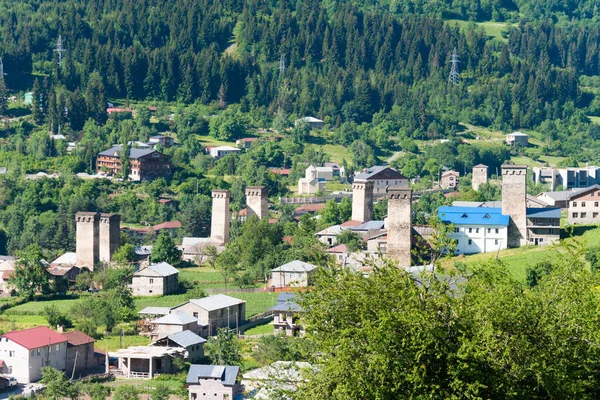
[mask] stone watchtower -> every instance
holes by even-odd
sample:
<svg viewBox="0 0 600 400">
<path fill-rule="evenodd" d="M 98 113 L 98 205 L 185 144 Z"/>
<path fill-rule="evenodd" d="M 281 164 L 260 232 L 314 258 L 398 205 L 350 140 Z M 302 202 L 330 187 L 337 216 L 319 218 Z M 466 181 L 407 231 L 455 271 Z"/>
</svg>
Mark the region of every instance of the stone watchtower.
<svg viewBox="0 0 600 400">
<path fill-rule="evenodd" d="M 352 207 L 352 220 L 362 222 L 372 221 L 373 216 L 373 192 L 374 186 L 372 182 L 366 181 L 355 181 L 353 184 Z"/>
<path fill-rule="evenodd" d="M 505 165 L 502 165 L 502 214 L 510 216 L 508 231 L 508 247 L 512 248 L 521 246 L 527 243 L 526 194 L 526 178 L 527 166 L 521 165 Z"/>
<path fill-rule="evenodd" d="M 472 172 L 472 186 L 473 190 L 478 191 L 480 186 L 487 183 L 488 177 L 488 166 L 480 164 L 473 167 Z"/>
<path fill-rule="evenodd" d="M 252 186 L 250 187 L 246 187 L 245 193 L 246 197 L 247 211 L 247 218 L 253 215 L 257 215 L 259 219 L 268 218 L 268 189 L 263 186 Z"/>
<path fill-rule="evenodd" d="M 80 267 L 87 267 L 93 271 L 95 265 L 99 260 L 99 214 L 95 212 L 78 212 L 76 215 L 76 264 Z"/>
<path fill-rule="evenodd" d="M 211 239 L 221 245 L 229 242 L 230 216 L 230 194 L 229 190 L 215 189 L 212 192 L 212 208 L 211 231 Z"/>
<path fill-rule="evenodd" d="M 116 214 L 100 214 L 99 229 L 99 260 L 107 263 L 111 261 L 112 255 L 120 248 L 120 215 Z"/>
<path fill-rule="evenodd" d="M 401 188 L 395 187 L 388 189 L 387 197 L 388 201 L 387 234 L 387 253 L 388 257 L 397 261 L 399 267 L 410 267 L 411 263 L 412 233 L 412 188 Z"/>
</svg>

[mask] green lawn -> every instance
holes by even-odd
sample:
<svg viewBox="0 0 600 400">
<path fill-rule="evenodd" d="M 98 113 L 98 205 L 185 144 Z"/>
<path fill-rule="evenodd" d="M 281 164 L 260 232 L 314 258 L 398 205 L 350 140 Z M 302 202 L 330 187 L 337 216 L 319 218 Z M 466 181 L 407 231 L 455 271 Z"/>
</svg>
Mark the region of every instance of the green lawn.
<svg viewBox="0 0 600 400">
<path fill-rule="evenodd" d="M 213 268 L 207 267 L 195 267 L 193 268 L 183 268 L 179 270 L 179 278 L 183 280 L 195 281 L 200 282 L 204 282 L 223 283 L 223 278 L 220 272 Z"/>
<path fill-rule="evenodd" d="M 350 189 L 352 185 L 331 181 L 330 182 L 326 182 L 326 190 L 329 191 L 343 191 L 346 189 Z"/>
<path fill-rule="evenodd" d="M 59 311 L 62 313 L 68 314 L 72 306 L 78 304 L 85 300 L 80 298 L 81 299 L 66 299 L 56 300 L 34 301 L 23 304 L 6 310 L 3 314 L 8 315 L 42 315 L 45 307 L 54 305 L 58 307 Z"/>
<path fill-rule="evenodd" d="M 203 147 L 210 146 L 234 146 L 235 148 L 235 141 L 231 142 L 221 141 L 212 137 L 207 135 L 207 136 L 196 135 L 197 138 L 201 143 Z"/>
<path fill-rule="evenodd" d="M 262 325 L 259 325 L 244 332 L 244 335 L 250 336 L 255 335 L 274 334 L 274 325 L 270 322 L 269 322 Z"/>
<path fill-rule="evenodd" d="M 241 292 L 237 293 L 228 293 L 227 295 L 246 301 L 246 317 L 250 317 L 252 316 L 268 310 L 270 308 L 276 304 L 278 293 L 270 292 L 256 292 L 244 293 Z"/>
<path fill-rule="evenodd" d="M 592 123 L 599 124 L 600 126 L 600 117 L 596 116 L 592 116 L 588 115 L 587 117 L 589 118 Z"/>
<path fill-rule="evenodd" d="M 26 329 L 39 326 L 47 325 L 47 321 L 46 318 L 40 315 L 0 315 L 0 330 L 6 332 L 14 330 Z"/>
<path fill-rule="evenodd" d="M 334 162 L 341 163 L 344 159 L 348 162 L 351 158 L 351 156 L 348 152 L 347 148 L 341 145 L 326 144 L 324 145 L 316 146 L 330 156 L 330 162 Z"/>
<path fill-rule="evenodd" d="M 176 294 L 174 295 L 161 296 L 145 297 L 136 297 L 134 301 L 136 310 L 141 310 L 147 307 L 171 307 L 179 305 L 187 301 L 186 294 Z"/>
<path fill-rule="evenodd" d="M 487 22 L 477 22 L 476 24 L 484 29 L 487 36 L 505 41 L 508 39 L 503 38 L 501 33 L 503 29 L 511 25 L 510 23 L 500 22 L 495 22 L 489 21 Z M 467 21 L 452 19 L 450 19 L 445 22 L 453 26 L 458 25 L 462 29 L 466 29 L 471 22 Z"/>
</svg>

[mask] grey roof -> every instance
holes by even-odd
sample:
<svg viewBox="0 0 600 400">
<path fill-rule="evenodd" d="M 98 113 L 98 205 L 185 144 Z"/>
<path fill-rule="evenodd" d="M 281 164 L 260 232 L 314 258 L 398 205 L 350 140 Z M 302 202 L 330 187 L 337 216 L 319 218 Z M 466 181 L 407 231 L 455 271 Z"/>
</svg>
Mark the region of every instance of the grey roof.
<svg viewBox="0 0 600 400">
<path fill-rule="evenodd" d="M 294 260 L 272 270 L 272 272 L 308 272 L 318 268 L 318 267 L 312 264 L 300 261 L 301 260 Z"/>
<path fill-rule="evenodd" d="M 471 201 L 453 201 L 452 204 L 453 207 L 471 207 L 494 208 L 501 208 L 502 206 L 502 201 L 498 200 L 496 201 L 479 202 Z"/>
<path fill-rule="evenodd" d="M 287 301 L 291 299 L 295 299 L 297 294 L 285 292 L 280 292 L 277 299 L 277 302 L 283 302 Z"/>
<path fill-rule="evenodd" d="M 483 164 L 480 164 L 473 166 L 473 168 L 488 168 L 488 166 Z"/>
<path fill-rule="evenodd" d="M 579 189 L 574 191 L 568 192 L 567 199 L 568 200 L 577 195 L 596 189 L 600 189 L 600 185 L 596 184 L 585 188 L 583 188 Z"/>
<path fill-rule="evenodd" d="M 151 149 L 147 149 L 131 148 L 129 156 L 130 159 L 136 159 L 153 153 L 157 151 Z M 119 153 L 118 156 L 120 157 L 120 154 L 123 150 L 122 146 L 115 146 L 98 154 L 100 155 L 109 156 L 114 156 L 118 154 L 115 153 Z"/>
<path fill-rule="evenodd" d="M 158 324 L 177 325 L 186 325 L 190 323 L 197 322 L 197 318 L 194 317 L 182 311 L 175 311 L 174 313 L 168 314 L 154 321 L 154 322 Z"/>
<path fill-rule="evenodd" d="M 561 219 L 561 208 L 527 208 L 526 213 L 526 217 L 540 218 L 544 218 Z"/>
<path fill-rule="evenodd" d="M 369 180 L 375 175 L 381 172 L 386 169 L 389 169 L 397 174 L 397 178 L 400 179 L 406 179 L 405 177 L 396 170 L 390 167 L 386 166 L 375 166 L 368 168 L 368 170 L 359 174 L 355 176 L 355 180 Z M 395 179 L 393 178 L 385 178 L 388 179 Z"/>
<path fill-rule="evenodd" d="M 521 132 L 515 131 L 517 132 L 513 132 L 507 135 L 520 136 L 528 136 L 530 135 Z"/>
<path fill-rule="evenodd" d="M 303 311 L 303 309 L 293 300 L 291 299 L 284 302 L 279 302 L 274 306 L 269 309 L 271 311 L 282 311 L 287 312 L 291 311 L 296 312 Z"/>
<path fill-rule="evenodd" d="M 232 306 L 240 304 L 245 303 L 245 301 L 222 294 L 214 295 L 199 299 L 191 299 L 190 303 L 197 305 L 202 308 L 209 311 L 226 308 Z"/>
<path fill-rule="evenodd" d="M 154 272 L 164 277 L 178 274 L 180 272 L 176 268 L 165 262 L 160 262 L 162 263 L 153 264 L 141 270 L 134 273 L 134 276 L 145 276 L 145 271 L 149 270 Z"/>
<path fill-rule="evenodd" d="M 383 221 L 368 221 L 356 226 L 349 228 L 353 231 L 358 231 L 383 229 L 385 226 L 385 222 Z"/>
<path fill-rule="evenodd" d="M 239 371 L 239 366 L 201 365 L 191 365 L 188 374 L 186 381 L 187 384 L 198 384 L 199 379 L 204 378 L 220 378 L 223 385 L 232 386 L 235 384 Z"/>
<path fill-rule="evenodd" d="M 547 196 L 551 198 L 556 201 L 566 201 L 569 195 L 570 194 L 575 192 L 573 191 L 556 191 L 552 192 L 544 192 L 537 195 L 538 196 L 542 195 L 542 194 Z"/>
<path fill-rule="evenodd" d="M 171 309 L 170 307 L 145 307 L 145 308 L 138 312 L 138 314 L 145 315 L 164 315 L 162 316 L 169 314 Z"/>
<path fill-rule="evenodd" d="M 178 344 L 182 347 L 186 348 L 190 346 L 203 343 L 207 341 L 207 340 L 189 330 L 179 332 L 175 333 L 168 336 L 168 339 Z"/>
</svg>

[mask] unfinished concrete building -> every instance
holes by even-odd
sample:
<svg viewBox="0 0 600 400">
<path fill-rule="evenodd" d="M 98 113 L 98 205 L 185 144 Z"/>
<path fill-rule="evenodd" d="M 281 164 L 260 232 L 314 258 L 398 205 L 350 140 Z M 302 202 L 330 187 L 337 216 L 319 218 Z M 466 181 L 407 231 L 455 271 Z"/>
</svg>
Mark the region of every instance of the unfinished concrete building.
<svg viewBox="0 0 600 400">
<path fill-rule="evenodd" d="M 355 181 L 353 184 L 352 207 L 352 220 L 362 222 L 371 221 L 373 216 L 373 192 L 374 186 L 373 182 L 365 181 Z"/>
<path fill-rule="evenodd" d="M 87 267 L 91 270 L 93 270 L 94 266 L 99 260 L 99 221 L 100 215 L 96 212 L 78 212 L 76 215 L 76 264 L 80 267 Z"/>
<path fill-rule="evenodd" d="M 245 191 L 247 208 L 247 216 L 248 218 L 255 214 L 259 219 L 268 218 L 268 189 L 263 186 L 248 186 Z"/>
<path fill-rule="evenodd" d="M 387 196 L 388 202 L 387 237 L 387 255 L 398 262 L 398 267 L 410 267 L 411 263 L 412 218 L 412 207 L 411 203 L 412 197 L 412 188 L 389 188 Z"/>
<path fill-rule="evenodd" d="M 473 190 L 478 191 L 480 186 L 486 184 L 488 179 L 488 166 L 480 164 L 473 167 L 472 174 L 472 186 Z"/>
<path fill-rule="evenodd" d="M 112 256 L 120 247 L 120 215 L 116 214 L 104 214 L 100 214 L 99 223 L 99 260 L 106 263 L 111 262 Z"/>
<path fill-rule="evenodd" d="M 229 242 L 230 218 L 230 194 L 229 190 L 217 189 L 212 190 L 212 207 L 211 230 L 211 241 L 212 241 L 219 245 L 225 244 Z"/>
<path fill-rule="evenodd" d="M 508 227 L 508 248 L 520 247 L 527 244 L 527 220 L 526 197 L 527 193 L 526 188 L 526 178 L 527 166 L 523 165 L 510 165 L 506 164 L 502 166 L 502 214 L 511 216 Z"/>
</svg>

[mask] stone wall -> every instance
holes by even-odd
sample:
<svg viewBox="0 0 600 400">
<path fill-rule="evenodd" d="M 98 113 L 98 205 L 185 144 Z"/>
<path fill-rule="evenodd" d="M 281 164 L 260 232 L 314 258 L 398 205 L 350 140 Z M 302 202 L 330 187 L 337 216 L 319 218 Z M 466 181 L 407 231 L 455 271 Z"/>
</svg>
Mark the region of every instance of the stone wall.
<svg viewBox="0 0 600 400">
<path fill-rule="evenodd" d="M 526 178 L 527 166 L 521 165 L 502 165 L 502 214 L 510 216 L 508 231 L 508 247 L 511 248 L 519 247 L 527 244 L 527 229 L 526 206 Z"/>
<path fill-rule="evenodd" d="M 477 166 L 473 167 L 472 174 L 472 186 L 473 190 L 478 191 L 480 186 L 486 184 L 488 179 L 488 168 L 489 167 L 481 165 L 483 166 Z"/>
<path fill-rule="evenodd" d="M 248 186 L 245 191 L 247 208 L 247 218 L 253 215 L 257 215 L 259 219 L 268 218 L 268 189 L 263 186 Z"/>
<path fill-rule="evenodd" d="M 219 244 L 225 244 L 229 242 L 230 216 L 230 209 L 229 205 L 230 201 L 230 192 L 227 190 L 216 189 L 212 191 L 212 208 L 211 231 L 211 239 L 212 239 Z"/>
<path fill-rule="evenodd" d="M 352 220 L 363 222 L 371 221 L 373 217 L 373 183 L 366 181 L 355 181 L 353 184 L 352 211 Z"/>
<path fill-rule="evenodd" d="M 93 271 L 95 265 L 99 260 L 99 214 L 95 212 L 78 212 L 76 215 L 76 264 L 80 267 L 87 267 Z"/>
<path fill-rule="evenodd" d="M 103 214 L 100 215 L 99 232 L 99 260 L 107 263 L 111 261 L 113 254 L 120 248 L 120 215 L 116 214 Z"/>
<path fill-rule="evenodd" d="M 388 203 L 387 236 L 387 255 L 398 262 L 399 267 L 408 267 L 411 265 L 412 229 L 412 222 L 411 218 L 412 210 L 412 189 L 408 188 L 390 188 L 387 195 Z"/>
</svg>

